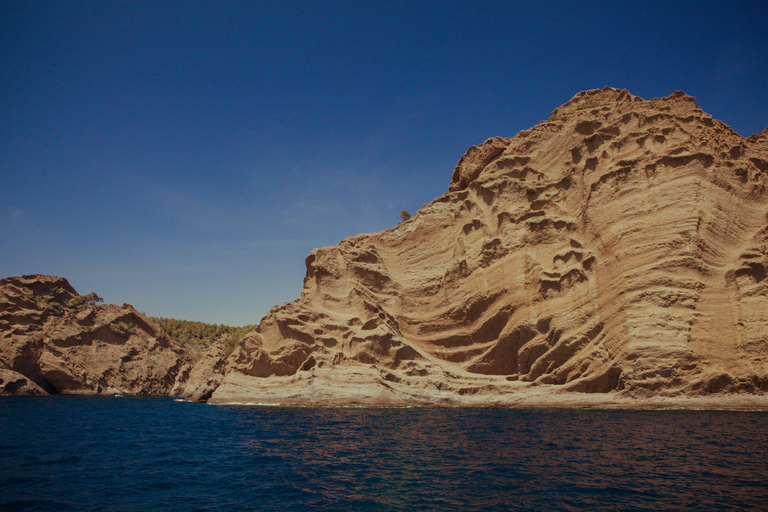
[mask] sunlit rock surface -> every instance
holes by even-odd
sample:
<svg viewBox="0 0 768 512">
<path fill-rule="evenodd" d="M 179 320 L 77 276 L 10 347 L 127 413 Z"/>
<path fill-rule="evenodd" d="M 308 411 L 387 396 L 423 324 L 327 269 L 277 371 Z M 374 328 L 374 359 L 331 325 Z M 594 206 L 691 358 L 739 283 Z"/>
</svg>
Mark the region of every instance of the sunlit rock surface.
<svg viewBox="0 0 768 512">
<path fill-rule="evenodd" d="M 177 379 L 184 379 L 189 371 L 189 359 L 185 351 L 168 338 L 160 329 L 130 305 L 100 305 L 79 295 L 65 278 L 41 275 L 28 275 L 0 280 L 0 394 L 168 394 Z"/>
<path fill-rule="evenodd" d="M 526 397 L 575 397 L 591 393 L 613 398 L 684 397 L 731 393 L 759 395 L 768 390 L 768 305 L 766 271 L 768 264 L 768 131 L 745 139 L 698 108 L 694 99 L 680 91 L 648 102 L 623 90 L 608 88 L 579 93 L 544 121 L 510 139 L 496 137 L 470 149 L 457 164 L 447 193 L 428 204 L 407 221 L 381 233 L 357 235 L 308 255 L 302 297 L 272 310 L 228 359 L 221 385 L 211 394 L 213 403 L 503 404 L 524 402 Z"/>
</svg>

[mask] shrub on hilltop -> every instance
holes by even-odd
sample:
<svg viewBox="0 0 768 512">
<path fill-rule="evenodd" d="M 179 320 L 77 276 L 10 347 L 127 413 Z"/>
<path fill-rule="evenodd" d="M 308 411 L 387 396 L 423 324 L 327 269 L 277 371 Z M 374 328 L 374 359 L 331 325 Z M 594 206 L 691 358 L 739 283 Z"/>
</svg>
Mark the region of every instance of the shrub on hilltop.
<svg viewBox="0 0 768 512">
<path fill-rule="evenodd" d="M 227 355 L 232 352 L 241 338 L 246 334 L 254 329 L 254 324 L 240 327 L 220 324 L 210 324 L 202 322 L 160 317 L 149 317 L 152 321 L 159 325 L 168 336 L 180 345 L 186 348 L 196 360 L 215 342 L 226 336 L 225 346 Z"/>
</svg>

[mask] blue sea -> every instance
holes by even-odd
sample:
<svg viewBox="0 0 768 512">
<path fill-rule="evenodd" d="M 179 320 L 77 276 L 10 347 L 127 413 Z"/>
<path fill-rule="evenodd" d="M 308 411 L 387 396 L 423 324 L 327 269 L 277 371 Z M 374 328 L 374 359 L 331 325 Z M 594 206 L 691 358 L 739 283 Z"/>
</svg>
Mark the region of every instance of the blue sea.
<svg viewBox="0 0 768 512">
<path fill-rule="evenodd" d="M 595 410 L 435 409 L 303 408 L 212 406 L 163 398 L 50 396 L 52 397 L 0 397 L 0 510 L 134 511 L 293 510 L 299 511 L 528 510 L 768 510 L 768 413 L 711 411 L 599 411 Z"/>
</svg>

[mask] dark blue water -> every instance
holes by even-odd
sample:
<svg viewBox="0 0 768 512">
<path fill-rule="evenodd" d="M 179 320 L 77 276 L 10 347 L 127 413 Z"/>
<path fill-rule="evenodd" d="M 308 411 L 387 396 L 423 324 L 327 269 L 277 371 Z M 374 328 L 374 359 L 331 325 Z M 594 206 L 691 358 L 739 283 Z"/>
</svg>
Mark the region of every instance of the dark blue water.
<svg viewBox="0 0 768 512">
<path fill-rule="evenodd" d="M 687 411 L 605 411 L 456 409 L 241 408 L 175 402 L 165 398 L 57 397 L 5 397 L 0 400 L 0 510 L 86 510 L 125 511 L 168 510 L 451 510 L 768 510 L 768 413 Z"/>
</svg>

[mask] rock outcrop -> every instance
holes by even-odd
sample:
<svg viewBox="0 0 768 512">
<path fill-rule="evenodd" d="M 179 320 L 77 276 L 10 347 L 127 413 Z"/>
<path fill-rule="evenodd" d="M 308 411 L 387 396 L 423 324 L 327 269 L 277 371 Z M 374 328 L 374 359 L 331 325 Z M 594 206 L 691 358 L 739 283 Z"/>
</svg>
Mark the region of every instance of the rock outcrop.
<svg viewBox="0 0 768 512">
<path fill-rule="evenodd" d="M 177 382 L 171 391 L 170 395 L 183 397 L 191 401 L 207 401 L 215 390 L 223 381 L 227 367 L 227 359 L 230 354 L 227 350 L 227 341 L 230 335 L 224 335 L 211 345 L 204 355 L 195 363 L 188 375 L 184 374 Z"/>
<path fill-rule="evenodd" d="M 129 305 L 97 305 L 96 295 L 80 296 L 65 278 L 40 275 L 29 275 L 0 280 L 0 394 L 168 394 L 178 378 L 184 379 L 189 371 L 189 359 L 185 351 L 169 339 L 159 328 Z"/>
<path fill-rule="evenodd" d="M 511 138 L 493 138 L 469 150 L 456 165 L 448 192 L 391 230 L 347 238 L 336 246 L 313 250 L 307 259 L 302 297 L 270 311 L 256 330 L 244 338 L 218 375 L 225 375 L 210 399 L 215 403 L 352 403 L 467 404 L 516 403 L 524 396 L 604 394 L 629 398 L 702 396 L 728 392 L 759 395 L 768 390 L 768 132 L 744 138 L 697 107 L 695 99 L 681 92 L 648 102 L 623 90 L 607 88 L 579 93 L 540 124 Z"/>
</svg>

